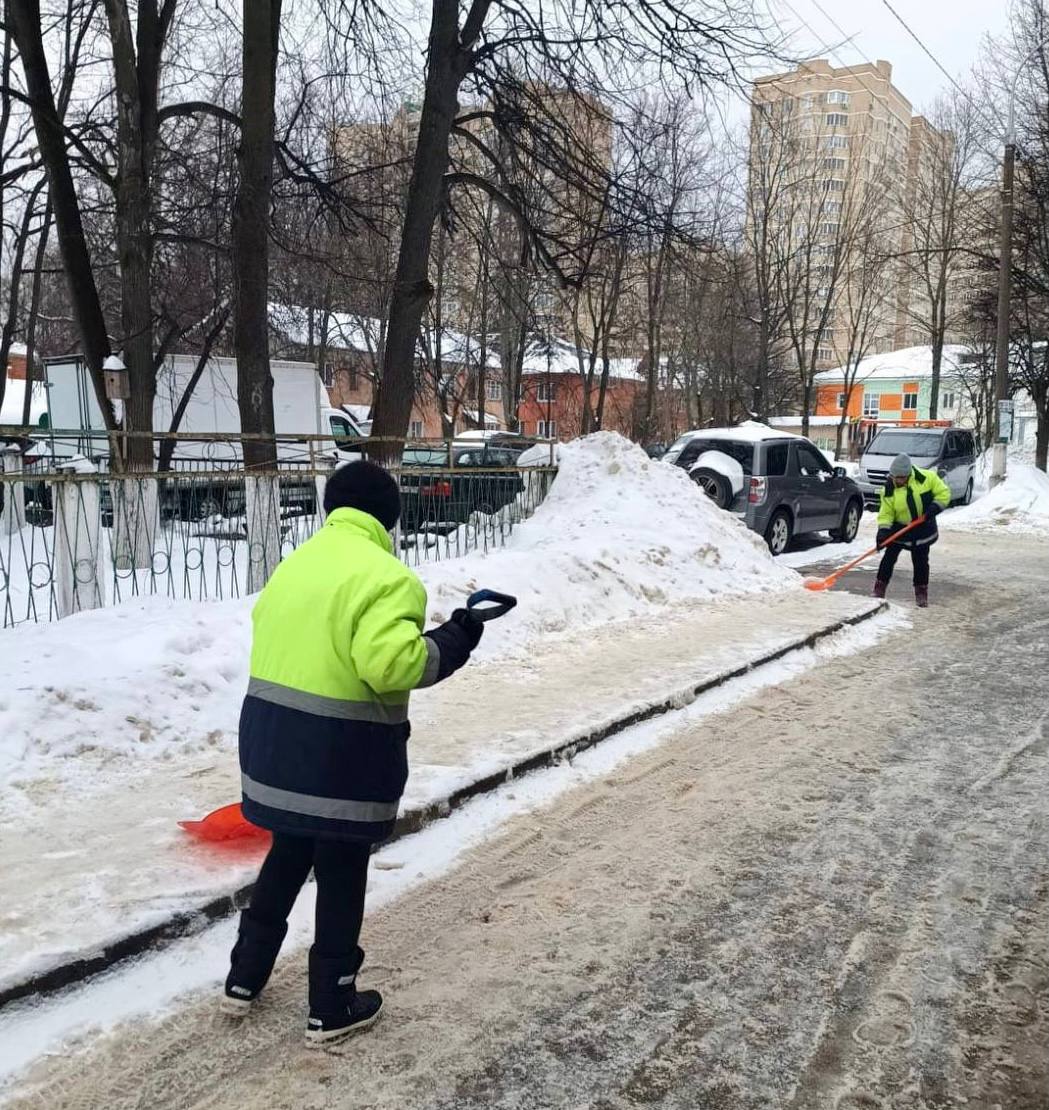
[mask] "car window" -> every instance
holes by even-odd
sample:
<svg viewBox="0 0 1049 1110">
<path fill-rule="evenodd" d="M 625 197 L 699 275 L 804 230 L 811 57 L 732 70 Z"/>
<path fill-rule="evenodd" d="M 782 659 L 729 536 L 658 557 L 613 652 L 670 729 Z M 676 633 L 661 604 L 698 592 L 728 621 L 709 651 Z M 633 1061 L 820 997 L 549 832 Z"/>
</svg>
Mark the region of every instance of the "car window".
<svg viewBox="0 0 1049 1110">
<path fill-rule="evenodd" d="M 703 448 L 701 441 L 697 440 L 692 440 L 687 442 L 681 450 L 677 458 L 678 464 L 683 466 L 688 465 L 695 461 Z"/>
<path fill-rule="evenodd" d="M 329 418 L 330 428 L 337 445 L 341 448 L 349 446 L 358 446 L 352 441 L 360 438 L 355 428 L 343 417 L 331 415 Z"/>
<path fill-rule="evenodd" d="M 689 462 L 693 462 L 703 453 L 709 451 L 719 451 L 736 460 L 740 465 L 747 478 L 753 474 L 754 443 L 716 439 L 699 439 L 690 444 L 688 450 L 690 454 Z M 681 461 L 684 460 L 684 452 Z"/>
<path fill-rule="evenodd" d="M 473 450 L 458 452 L 455 457 L 455 462 L 456 466 L 464 467 L 481 466 L 484 464 L 484 458 L 483 451 Z"/>
<path fill-rule="evenodd" d="M 403 465 L 410 467 L 417 466 L 447 466 L 448 455 L 444 448 L 437 447 L 433 448 L 413 448 L 405 450 L 402 457 Z"/>
<path fill-rule="evenodd" d="M 789 456 L 789 444 L 785 442 L 769 444 L 766 448 L 766 475 L 771 476 L 785 476 L 787 472 Z"/>
<path fill-rule="evenodd" d="M 939 456 L 943 442 L 943 433 L 916 431 L 894 431 L 880 431 L 871 442 L 866 451 L 867 454 L 894 456 L 901 453 L 907 454 L 914 458 L 927 458 Z"/>
<path fill-rule="evenodd" d="M 805 443 L 798 443 L 797 448 L 797 460 L 800 473 L 804 476 L 817 476 L 822 473 L 832 474 L 832 469 L 824 456 L 813 447 Z"/>
</svg>

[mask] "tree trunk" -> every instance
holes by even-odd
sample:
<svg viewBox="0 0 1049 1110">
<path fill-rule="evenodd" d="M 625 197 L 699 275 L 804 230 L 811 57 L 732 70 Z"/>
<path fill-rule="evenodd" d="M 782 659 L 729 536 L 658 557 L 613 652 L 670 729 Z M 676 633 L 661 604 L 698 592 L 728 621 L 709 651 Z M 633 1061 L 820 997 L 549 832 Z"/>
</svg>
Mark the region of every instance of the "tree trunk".
<svg viewBox="0 0 1049 1110">
<path fill-rule="evenodd" d="M 21 284 L 24 271 L 24 260 L 30 234 L 30 227 L 35 213 L 37 200 L 46 183 L 42 178 L 34 187 L 26 200 L 23 216 L 14 244 L 14 256 L 10 264 L 7 314 L 0 331 L 0 406 L 3 401 L 6 389 L 6 370 L 17 324 L 18 314 L 21 303 Z M 29 387 L 27 382 L 26 393 L 28 397 Z"/>
<path fill-rule="evenodd" d="M 28 427 L 31 417 L 31 400 L 36 354 L 36 332 L 42 288 L 42 271 L 51 229 L 53 215 L 49 196 L 45 208 L 44 220 L 37 245 L 34 263 L 32 288 L 26 335 L 26 381 L 21 424 Z"/>
<path fill-rule="evenodd" d="M 944 345 L 944 331 L 938 327 L 933 337 L 931 353 L 932 357 L 930 412 L 930 420 L 937 420 L 940 387 L 942 360 Z"/>
<path fill-rule="evenodd" d="M 433 293 L 428 274 L 434 224 L 442 198 L 444 177 L 449 163 L 449 137 L 458 108 L 457 95 L 464 72 L 464 61 L 459 45 L 458 0 L 434 0 L 428 52 L 425 90 L 390 310 L 388 332 L 373 422 L 373 435 L 381 441 L 372 448 L 383 461 L 396 461 L 400 456 L 409 425 L 415 388 L 415 353 L 422 317 Z"/>
<path fill-rule="evenodd" d="M 61 254 L 74 316 L 98 403 L 108 430 L 115 428 L 113 408 L 106 397 L 102 375 L 102 363 L 110 353 L 110 344 L 93 271 L 61 122 L 55 104 L 47 58 L 44 50 L 39 0 L 7 0 L 6 13 L 21 59 L 27 92 L 32 104 L 32 116 L 41 158 L 47 174 Z"/>
<path fill-rule="evenodd" d="M 276 69 L 282 0 L 243 0 L 243 79 L 241 104 L 242 130 L 238 154 L 239 186 L 234 209 L 232 235 L 234 306 L 234 344 L 237 361 L 238 405 L 243 435 L 271 437 L 243 441 L 245 467 L 266 470 L 276 467 L 276 447 L 274 439 L 273 381 L 270 368 L 268 305 L 270 211 L 273 179 Z M 260 503 L 268 503 L 267 497 L 259 496 Z"/>
</svg>

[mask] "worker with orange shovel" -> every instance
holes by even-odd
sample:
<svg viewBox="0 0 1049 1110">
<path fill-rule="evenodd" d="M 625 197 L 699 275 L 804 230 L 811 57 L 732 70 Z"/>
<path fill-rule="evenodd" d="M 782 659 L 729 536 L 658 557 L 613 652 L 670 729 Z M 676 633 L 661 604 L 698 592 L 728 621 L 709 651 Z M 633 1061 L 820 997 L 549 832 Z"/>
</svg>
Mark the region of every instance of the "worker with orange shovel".
<svg viewBox="0 0 1049 1110">
<path fill-rule="evenodd" d="M 829 589 L 846 573 L 879 551 L 883 553 L 873 591 L 875 597 L 884 598 L 901 551 L 904 547 L 911 551 L 916 603 L 921 608 L 927 607 L 930 574 L 929 549 L 938 539 L 937 515 L 951 503 L 950 487 L 934 472 L 914 467 L 908 455 L 900 454 L 893 461 L 884 487 L 880 492 L 877 545 L 824 579 L 809 579 L 804 583 L 807 589 L 818 591 Z"/>
<path fill-rule="evenodd" d="M 417 576 L 394 555 L 390 534 L 400 517 L 400 489 L 391 474 L 369 462 L 355 462 L 333 472 L 324 491 L 325 527 L 280 563 L 255 604 L 249 684 L 240 717 L 239 740 L 243 818 L 273 834 L 272 843 L 241 919 L 221 1007 L 235 1017 L 247 1012 L 267 982 L 287 930 L 287 917 L 312 868 L 317 887 L 314 943 L 309 954 L 309 1012 L 305 1033 L 307 1045 L 325 1044 L 372 1025 L 383 1007 L 380 993 L 355 987 L 365 952 L 359 947 L 370 851 L 393 831 L 408 771 L 409 692 L 444 680 L 465 665 L 480 641 L 485 621 L 509 611 L 515 599 L 481 590 L 440 626 L 423 634 L 427 596 Z"/>
</svg>

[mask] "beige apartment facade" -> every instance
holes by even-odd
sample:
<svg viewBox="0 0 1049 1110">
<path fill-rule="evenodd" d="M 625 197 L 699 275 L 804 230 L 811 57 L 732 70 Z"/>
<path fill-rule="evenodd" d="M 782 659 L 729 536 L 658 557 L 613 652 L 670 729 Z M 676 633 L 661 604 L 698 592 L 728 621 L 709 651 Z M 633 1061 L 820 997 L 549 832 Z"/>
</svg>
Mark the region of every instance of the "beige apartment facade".
<svg viewBox="0 0 1049 1110">
<path fill-rule="evenodd" d="M 783 143 L 789 135 L 791 158 L 801 167 L 791 188 L 782 188 L 778 203 L 794 215 L 783 219 L 769 213 L 771 237 L 781 236 L 783 256 L 800 253 L 814 275 L 813 292 L 831 302 L 815 353 L 818 369 L 841 365 L 859 342 L 863 354 L 876 354 L 906 345 L 915 327 L 911 301 L 919 292 L 903 261 L 912 242 L 907 229 L 908 202 L 913 195 L 915 177 L 948 140 L 922 117 L 913 115 L 911 101 L 893 84 L 891 63 L 884 61 L 837 68 L 824 59 L 813 59 L 786 73 L 771 75 L 755 81 L 752 104 L 751 182 L 764 179 L 768 196 L 768 167 L 755 165 L 755 159 L 768 158 L 770 147 L 753 139 L 774 125 Z M 798 210 L 807 220 L 799 230 Z M 810 198 L 799 205 L 798 192 Z M 808 289 L 798 303 L 808 304 Z M 808 309 L 815 320 L 821 315 Z"/>
</svg>

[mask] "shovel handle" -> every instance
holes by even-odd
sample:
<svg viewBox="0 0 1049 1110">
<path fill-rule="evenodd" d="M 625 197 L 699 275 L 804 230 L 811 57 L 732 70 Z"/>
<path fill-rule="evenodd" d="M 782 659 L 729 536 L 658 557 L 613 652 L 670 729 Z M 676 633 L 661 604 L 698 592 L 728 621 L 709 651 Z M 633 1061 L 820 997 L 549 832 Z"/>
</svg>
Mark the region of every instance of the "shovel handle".
<svg viewBox="0 0 1049 1110">
<path fill-rule="evenodd" d="M 517 598 L 511 595 L 487 589 L 482 589 L 471 594 L 467 600 L 467 608 L 472 616 L 478 621 L 485 622 L 502 617 L 517 605 Z"/>
</svg>

